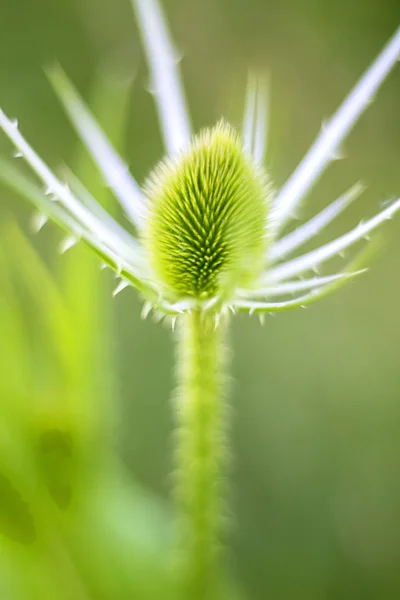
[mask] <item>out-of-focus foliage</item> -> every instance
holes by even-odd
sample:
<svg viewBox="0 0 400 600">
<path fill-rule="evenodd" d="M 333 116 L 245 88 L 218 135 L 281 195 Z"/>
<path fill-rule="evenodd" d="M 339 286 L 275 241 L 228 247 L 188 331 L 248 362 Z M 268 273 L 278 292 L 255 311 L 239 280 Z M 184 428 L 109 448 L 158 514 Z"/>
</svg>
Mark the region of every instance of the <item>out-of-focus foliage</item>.
<svg viewBox="0 0 400 600">
<path fill-rule="evenodd" d="M 168 400 L 173 384 L 173 349 L 168 331 L 139 318 L 140 307 L 132 290 L 120 295 L 111 307 L 111 277 L 79 245 L 61 258 L 55 258 L 59 235 L 51 226 L 29 244 L 14 219 L 25 229 L 29 216 L 24 204 L 2 189 L 0 207 L 0 597 L 12 600 L 69 598 L 164 598 L 168 595 L 170 524 L 168 509 L 145 490 L 150 489 L 162 498 L 169 487 L 172 425 Z M 370 272 L 337 295 L 308 310 L 269 319 L 264 329 L 254 320 L 236 319 L 232 338 L 234 351 L 232 504 L 231 565 L 251 599 L 314 600 L 392 600 L 400 596 L 400 413 L 399 220 L 385 230 L 384 248 Z M 223 115 L 236 126 L 240 121 L 247 66 L 253 64 L 270 69 L 272 92 L 268 164 L 276 184 L 280 186 L 303 155 L 319 128 L 321 119 L 330 114 L 399 23 L 398 0 L 338 2 L 239 0 L 164 0 L 175 38 L 186 56 L 182 64 L 195 126 L 212 125 Z M 101 58 L 116 54 L 116 62 L 137 75 L 132 96 L 128 78 L 91 94 L 105 128 L 117 144 L 124 128 L 132 171 L 141 180 L 162 154 L 154 109 L 149 95 L 131 8 L 125 0 L 82 0 L 62 3 L 48 0 L 3 0 L 0 9 L 0 65 L 1 101 L 8 114 L 18 116 L 24 132 L 54 168 L 67 154 L 74 138 L 40 71 L 56 56 L 89 99 L 87 82 Z M 348 158 L 333 165 L 310 196 L 306 216 L 315 212 L 360 178 L 370 186 L 363 200 L 362 214 L 374 214 L 379 203 L 400 193 L 400 74 L 397 68 L 344 147 Z M 105 203 L 109 202 L 86 158 L 74 155 L 74 163 L 94 194 Z M 357 206 L 327 231 L 327 240 L 353 226 L 361 211 Z M 1 139 L 2 153 L 10 147 Z"/>
<path fill-rule="evenodd" d="M 110 314 L 106 280 L 96 260 L 81 248 L 63 258 L 57 283 L 14 221 L 2 223 L 0 254 L 1 284 L 0 295 L 0 415 L 0 564 L 1 598 L 18 599 L 155 598 L 167 596 L 170 577 L 168 573 L 169 527 L 166 510 L 128 476 L 115 456 L 116 390 L 110 324 Z M 130 98 L 131 80 L 117 81 L 103 75 L 98 80 L 94 94 L 98 114 L 117 145 L 124 131 L 127 103 Z M 101 186 L 86 157 L 80 156 L 75 160 L 76 166 L 100 201 L 107 202 L 107 190 Z"/>
</svg>

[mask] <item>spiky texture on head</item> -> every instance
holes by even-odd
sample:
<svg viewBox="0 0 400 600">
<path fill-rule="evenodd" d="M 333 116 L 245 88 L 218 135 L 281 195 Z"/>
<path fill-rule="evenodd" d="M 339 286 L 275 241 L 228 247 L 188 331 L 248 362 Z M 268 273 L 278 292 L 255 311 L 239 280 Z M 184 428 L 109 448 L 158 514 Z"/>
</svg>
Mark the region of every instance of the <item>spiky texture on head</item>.
<svg viewBox="0 0 400 600">
<path fill-rule="evenodd" d="M 231 127 L 222 122 L 213 128 L 205 130 L 194 139 L 189 149 L 174 161 L 168 159 L 161 162 L 148 179 L 145 190 L 149 200 L 149 213 L 143 241 L 149 252 L 152 269 L 168 294 L 177 297 L 211 298 L 217 295 L 228 295 L 234 287 L 246 285 L 260 273 L 265 252 L 268 185 L 265 181 L 265 176 L 244 151 L 241 141 Z"/>
</svg>

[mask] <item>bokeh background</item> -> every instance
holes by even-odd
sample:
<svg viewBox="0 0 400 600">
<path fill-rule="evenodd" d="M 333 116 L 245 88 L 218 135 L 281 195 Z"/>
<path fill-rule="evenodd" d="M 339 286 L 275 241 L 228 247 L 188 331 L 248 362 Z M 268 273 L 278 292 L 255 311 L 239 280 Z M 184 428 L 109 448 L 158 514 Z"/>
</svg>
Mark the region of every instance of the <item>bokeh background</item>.
<svg viewBox="0 0 400 600">
<path fill-rule="evenodd" d="M 95 276 L 96 261 L 79 247 L 63 258 L 56 253 L 59 234 L 52 225 L 35 238 L 29 232 L 30 206 L 4 187 L 0 191 L 0 298 L 6 295 L 7 280 L 14 287 L 7 304 L 0 303 L 2 326 L 0 375 L 4 383 L 14 368 L 17 385 L 0 388 L 1 437 L 0 500 L 0 571 L 4 598 L 122 598 L 164 597 L 161 591 L 131 593 L 116 565 L 123 561 L 126 573 L 136 569 L 161 579 L 153 560 L 168 503 L 173 423 L 169 400 L 173 384 L 173 333 L 158 324 L 140 319 L 140 303 L 131 289 L 111 301 L 112 275 L 106 272 Z M 245 598 L 257 600 L 395 600 L 400 595 L 400 224 L 400 217 L 385 225 L 381 247 L 370 271 L 333 296 L 309 308 L 268 318 L 263 328 L 256 319 L 235 318 L 230 336 L 233 346 L 231 505 L 229 562 Z M 248 65 L 270 71 L 271 101 L 268 169 L 276 185 L 281 186 L 310 145 L 324 118 L 330 115 L 400 22 L 400 6 L 397 0 L 344 1 L 270 0 L 164 0 L 164 6 L 179 50 L 190 109 L 196 129 L 215 123 L 221 116 L 240 126 Z M 76 139 L 43 74 L 43 67 L 57 59 L 88 100 L 101 71 L 114 91 L 104 105 L 108 130 L 115 138 L 140 182 L 163 153 L 155 110 L 147 85 L 146 66 L 129 0 L 0 0 L 0 100 L 7 114 L 18 117 L 23 132 L 54 169 L 65 161 L 78 164 Z M 335 162 L 309 196 L 298 217 L 306 219 L 360 179 L 369 184 L 366 193 L 317 240 L 329 240 L 379 210 L 381 203 L 400 195 L 400 64 L 345 143 L 345 160 Z M 29 460 L 50 476 L 50 491 L 63 511 L 60 540 L 73 534 L 72 550 L 64 568 L 62 590 L 35 580 L 47 577 L 63 544 L 47 531 L 53 550 L 29 552 L 30 524 L 21 525 L 29 500 L 23 496 L 24 476 L 15 484 L 12 473 L 30 472 Z M 51 345 L 42 320 L 50 315 L 49 288 L 33 265 L 31 245 L 74 308 L 81 353 L 62 375 L 56 361 L 58 336 L 66 336 L 62 310 L 52 313 L 54 339 Z M 111 471 L 121 469 L 132 498 L 92 500 L 91 488 L 114 489 L 108 478 L 102 488 L 94 475 L 105 462 Z M 14 332 L 5 335 L 20 306 L 20 329 L 28 339 L 22 355 L 35 375 L 25 378 Z M 65 516 L 75 485 L 85 488 L 86 510 L 78 518 Z M 134 560 L 123 551 L 125 528 L 141 540 Z M 37 493 L 38 513 L 45 524 L 51 510 Z M 115 528 L 121 533 L 111 561 L 107 554 Z M 28 591 L 17 585 L 18 574 L 31 582 Z M 121 102 L 129 123 L 120 131 Z M 0 151 L 9 157 L 10 145 L 1 138 Z M 99 522 L 108 522 L 110 531 L 99 533 Z M 94 559 L 81 569 L 85 554 Z M 100 187 L 92 172 L 92 190 Z M 90 448 L 79 455 L 80 444 Z"/>
</svg>

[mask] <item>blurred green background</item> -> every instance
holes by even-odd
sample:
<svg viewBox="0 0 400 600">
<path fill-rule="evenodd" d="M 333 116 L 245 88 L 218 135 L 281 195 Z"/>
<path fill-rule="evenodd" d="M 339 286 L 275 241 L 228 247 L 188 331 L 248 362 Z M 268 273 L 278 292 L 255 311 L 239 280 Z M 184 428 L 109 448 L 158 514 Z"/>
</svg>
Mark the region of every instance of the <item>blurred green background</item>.
<svg viewBox="0 0 400 600">
<path fill-rule="evenodd" d="M 0 193 L 0 415 L 0 598 L 166 598 L 163 578 L 166 530 L 162 511 L 167 510 L 173 427 L 169 398 L 173 385 L 173 335 L 165 327 L 140 319 L 140 303 L 131 289 L 111 301 L 112 277 L 109 272 L 98 274 L 96 262 L 82 247 L 61 258 L 55 250 L 61 235 L 52 225 L 28 242 L 31 208 L 2 186 Z M 312 308 L 268 318 L 263 329 L 256 319 L 235 318 L 231 335 L 233 350 L 231 504 L 229 563 L 246 598 L 284 600 L 395 599 L 400 597 L 400 226 L 399 217 L 384 227 L 383 246 L 370 272 Z M 182 70 L 195 128 L 215 123 L 222 115 L 234 125 L 240 125 L 248 65 L 270 70 L 272 87 L 268 171 L 280 187 L 313 141 L 323 119 L 331 114 L 400 22 L 400 6 L 397 0 L 339 2 L 246 0 L 163 1 L 178 48 L 183 54 Z M 106 196 L 84 158 L 77 155 L 77 142 L 41 70 L 57 58 L 87 100 L 94 96 L 93 83 L 108 74 L 110 97 L 97 93 L 106 126 L 140 182 L 163 153 L 152 97 L 145 90 L 148 76 L 129 0 L 0 0 L 0 102 L 7 114 L 18 117 L 23 132 L 54 169 L 66 161 L 90 175 L 92 190 Z M 299 217 L 311 216 L 360 178 L 368 184 L 368 190 L 318 241 L 329 240 L 379 210 L 381 202 L 400 195 L 400 67 L 396 68 L 345 144 L 346 159 L 333 164 L 310 195 Z M 30 536 L 35 538 L 32 514 L 39 515 L 43 537 L 33 553 L 29 551 Z M 46 503 L 41 481 L 45 483 L 62 516 Z M 9 157 L 10 145 L 1 137 L 0 152 Z M 55 289 L 35 251 L 55 278 Z M 82 491 L 80 502 L 71 502 L 75 488 Z"/>
</svg>

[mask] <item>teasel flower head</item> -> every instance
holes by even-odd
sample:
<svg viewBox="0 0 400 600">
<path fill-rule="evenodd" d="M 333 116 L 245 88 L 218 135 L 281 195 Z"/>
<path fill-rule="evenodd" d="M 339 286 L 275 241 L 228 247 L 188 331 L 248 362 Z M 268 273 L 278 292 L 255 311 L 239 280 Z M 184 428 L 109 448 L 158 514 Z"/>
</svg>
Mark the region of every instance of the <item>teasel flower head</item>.
<svg viewBox="0 0 400 600">
<path fill-rule="evenodd" d="M 68 233 L 62 247 L 63 252 L 81 240 L 100 256 L 103 264 L 112 268 L 120 279 L 114 294 L 129 286 L 137 287 L 144 299 L 143 316 L 153 311 L 158 315 L 171 317 L 173 326 L 177 317 L 194 309 L 208 311 L 218 324 L 221 315 L 238 310 L 261 315 L 308 305 L 362 272 L 360 255 L 340 272 L 322 276 L 318 274 L 319 267 L 371 233 L 400 209 L 400 199 L 392 201 L 377 214 L 336 239 L 305 253 L 301 253 L 302 246 L 311 241 L 363 192 L 364 186 L 358 182 L 311 219 L 285 234 L 284 229 L 291 221 L 301 202 L 329 164 L 338 157 L 342 142 L 371 101 L 400 56 L 400 28 L 394 35 L 333 116 L 322 127 L 314 143 L 281 190 L 275 189 L 265 165 L 268 101 L 268 85 L 263 77 L 249 76 L 242 131 L 237 131 L 224 120 L 193 135 L 178 67 L 177 54 L 170 38 L 162 10 L 157 0 L 132 0 L 148 60 L 151 83 L 167 154 L 139 186 L 60 67 L 48 71 L 49 79 L 76 131 L 132 224 L 129 231 L 110 216 L 71 172 L 63 182 L 53 173 L 21 134 L 18 124 L 0 111 L 0 126 L 16 148 L 16 154 L 27 162 L 45 186 L 44 191 L 28 179 L 13 164 L 1 159 L 0 179 L 35 204 L 39 212 L 35 222 L 38 229 L 50 218 Z"/>
</svg>

